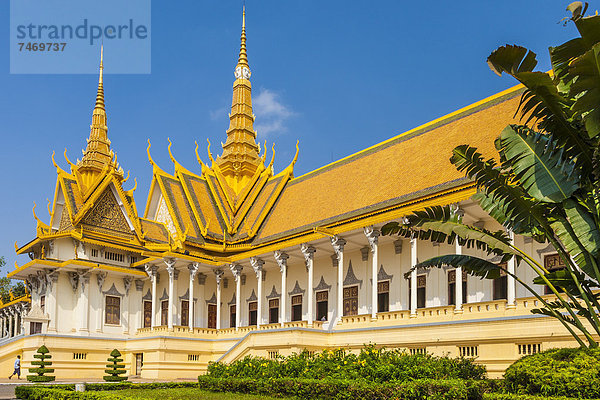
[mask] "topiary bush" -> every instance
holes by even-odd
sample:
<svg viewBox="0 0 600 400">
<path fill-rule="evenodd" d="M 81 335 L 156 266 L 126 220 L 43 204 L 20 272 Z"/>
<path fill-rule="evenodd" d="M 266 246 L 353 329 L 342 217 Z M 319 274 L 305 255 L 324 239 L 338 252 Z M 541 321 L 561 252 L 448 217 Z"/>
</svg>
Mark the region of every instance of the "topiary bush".
<svg viewBox="0 0 600 400">
<path fill-rule="evenodd" d="M 504 376 L 506 388 L 509 392 L 520 394 L 530 394 L 548 396 L 563 396 L 579 398 L 600 398 L 600 349 L 564 348 L 560 349 L 553 349 L 536 354 L 524 357 L 512 364 L 506 371 Z"/>
<path fill-rule="evenodd" d="M 471 379 L 480 380 L 484 378 L 486 373 L 485 367 L 477 364 L 472 359 L 461 358 L 438 357 L 428 354 L 408 354 L 404 351 L 380 349 L 371 344 L 363 348 L 359 354 L 349 353 L 342 349 L 332 350 L 325 350 L 320 353 L 312 354 L 306 351 L 273 360 L 260 357 L 247 357 L 229 364 L 218 363 L 210 363 L 208 369 L 208 376 L 223 378 L 231 377 L 260 379 L 275 378 L 332 379 L 347 379 L 381 383 L 420 379 Z"/>
<path fill-rule="evenodd" d="M 110 353 L 110 357 L 106 360 L 112 363 L 105 366 L 110 369 L 105 369 L 105 371 L 108 375 L 103 377 L 104 381 L 113 382 L 124 381 L 129 378 L 126 376 L 120 376 L 126 373 L 125 364 L 122 364 L 123 360 L 122 358 L 118 358 L 122 355 L 116 348 Z"/>
<path fill-rule="evenodd" d="M 30 368 L 27 370 L 33 375 L 27 375 L 27 380 L 33 382 L 47 382 L 55 380 L 55 376 L 45 374 L 54 372 L 54 369 L 45 367 L 52 365 L 52 361 L 46 361 L 51 358 L 49 351 L 45 345 L 42 345 L 33 356 L 36 360 L 32 361 L 31 364 L 38 367 Z"/>
</svg>

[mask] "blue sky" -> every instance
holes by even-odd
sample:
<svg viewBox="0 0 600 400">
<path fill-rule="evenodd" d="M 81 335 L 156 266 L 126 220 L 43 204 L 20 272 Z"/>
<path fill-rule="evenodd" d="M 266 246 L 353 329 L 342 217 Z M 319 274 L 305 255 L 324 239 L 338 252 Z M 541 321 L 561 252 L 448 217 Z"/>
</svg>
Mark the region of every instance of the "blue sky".
<svg viewBox="0 0 600 400">
<path fill-rule="evenodd" d="M 261 142 L 276 143 L 275 171 L 286 167 L 294 155 L 296 139 L 300 140 L 300 154 L 295 170 L 298 176 L 512 86 L 511 78 L 494 76 L 484 61 L 491 51 L 503 44 L 521 44 L 538 53 L 538 69 L 549 70 L 547 47 L 561 43 L 577 35 L 573 26 L 558 24 L 568 2 L 543 0 L 436 2 L 381 1 L 247 0 L 248 50 L 257 128 Z M 167 136 L 173 141 L 172 152 L 186 168 L 198 171 L 194 153 L 194 140 L 200 142 L 200 156 L 206 161 L 206 138 L 211 139 L 213 155 L 220 154 L 219 142 L 225 141 L 241 24 L 241 1 L 184 0 L 175 2 L 152 1 L 152 72 L 148 75 L 105 75 L 105 92 L 110 140 L 120 163 L 139 182 L 135 196 L 139 213 L 143 213 L 153 171 L 146 157 L 147 139 L 151 139 L 153 159 L 167 172 L 173 169 L 167 153 Z M 67 169 L 62 154 L 66 146 L 72 161 L 79 157 L 88 135 L 97 82 L 97 75 L 9 75 L 9 1 L 0 1 L 0 63 L 0 158 L 2 165 L 0 252 L 8 262 L 2 273 L 12 270 L 15 260 L 21 265 L 29 259 L 14 253 L 15 239 L 21 245 L 35 237 L 35 222 L 30 211 L 35 200 L 39 217 L 47 222 L 46 200 L 54 195 L 56 175 L 50 156 L 55 149 L 58 162 Z M 110 47 L 105 50 L 106 73 L 110 71 Z M 590 9 L 593 13 L 598 5 L 592 1 Z"/>
</svg>

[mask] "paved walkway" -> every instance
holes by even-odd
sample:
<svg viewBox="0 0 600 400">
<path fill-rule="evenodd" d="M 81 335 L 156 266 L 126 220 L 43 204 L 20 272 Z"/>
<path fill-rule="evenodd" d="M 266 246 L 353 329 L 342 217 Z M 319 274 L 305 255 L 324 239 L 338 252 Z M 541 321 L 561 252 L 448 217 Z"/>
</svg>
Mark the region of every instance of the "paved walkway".
<svg viewBox="0 0 600 400">
<path fill-rule="evenodd" d="M 10 380 L 6 378 L 0 378 L 0 400 L 11 399 L 15 399 L 14 392 L 16 386 L 23 385 L 30 385 L 34 383 L 29 382 L 22 376 L 21 381 L 14 377 Z M 83 382 L 90 383 L 106 383 L 105 381 L 94 378 L 88 379 L 66 379 L 48 383 L 49 384 L 63 384 Z M 161 382 L 165 382 L 168 380 L 153 380 L 137 378 L 130 378 L 127 382 L 140 383 Z M 188 381 L 192 382 L 197 380 L 191 379 L 178 379 L 169 381 L 183 382 Z"/>
</svg>

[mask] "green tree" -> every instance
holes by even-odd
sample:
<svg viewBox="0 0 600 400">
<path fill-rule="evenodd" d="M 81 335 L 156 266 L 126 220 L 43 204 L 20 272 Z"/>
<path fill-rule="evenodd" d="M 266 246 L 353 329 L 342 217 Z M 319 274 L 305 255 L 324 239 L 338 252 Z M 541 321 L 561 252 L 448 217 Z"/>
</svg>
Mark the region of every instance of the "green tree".
<svg viewBox="0 0 600 400">
<path fill-rule="evenodd" d="M 499 162 L 485 158 L 472 146 L 462 145 L 455 148 L 450 161 L 476 183 L 478 190 L 474 198 L 487 213 L 508 230 L 517 234 L 531 237 L 540 243 L 549 242 L 556 250 L 565 266 L 562 270 L 550 272 L 531 256 L 514 245 L 505 230 L 491 231 L 464 224 L 456 208 L 449 206 L 428 208 L 409 216 L 401 223 L 388 223 L 383 228 L 383 233 L 450 243 L 457 241 L 464 246 L 481 249 L 506 261 L 512 258 L 535 271 L 534 284 L 545 284 L 555 296 L 556 300 L 547 301 L 536 293 L 532 287 L 502 266 L 478 257 L 467 255 L 444 255 L 421 262 L 417 267 L 459 266 L 472 275 L 492 279 L 499 277 L 502 270 L 513 277 L 539 300 L 543 306 L 531 312 L 556 317 L 582 347 L 598 347 L 592 334 L 600 334 L 600 294 L 594 292 L 600 287 L 600 148 L 600 15 L 584 17 L 586 6 L 577 1 L 568 7 L 580 36 L 549 50 L 552 67 L 552 73 L 535 72 L 536 54 L 522 47 L 509 45 L 498 48 L 487 59 L 490 68 L 499 75 L 507 73 L 526 86 L 519 107 L 522 125 L 508 125 L 495 141 Z"/>
<path fill-rule="evenodd" d="M 45 345 L 42 345 L 33 356 L 36 360 L 31 362 L 32 365 L 37 366 L 33 368 L 29 368 L 29 372 L 33 375 L 27 375 L 27 380 L 33 382 L 47 382 L 55 380 L 55 376 L 45 375 L 46 374 L 55 372 L 53 368 L 45 368 L 52 365 L 52 361 L 46 361 L 51 358 L 49 351 Z"/>
<path fill-rule="evenodd" d="M 123 360 L 122 358 L 118 358 L 122 355 L 116 348 L 110 353 L 110 357 L 106 360 L 110 362 L 110 364 L 106 364 L 107 369 L 104 370 L 108 375 L 103 377 L 104 381 L 114 382 L 127 380 L 129 378 L 126 376 L 120 376 L 126 373 L 125 364 L 122 364 Z"/>
</svg>

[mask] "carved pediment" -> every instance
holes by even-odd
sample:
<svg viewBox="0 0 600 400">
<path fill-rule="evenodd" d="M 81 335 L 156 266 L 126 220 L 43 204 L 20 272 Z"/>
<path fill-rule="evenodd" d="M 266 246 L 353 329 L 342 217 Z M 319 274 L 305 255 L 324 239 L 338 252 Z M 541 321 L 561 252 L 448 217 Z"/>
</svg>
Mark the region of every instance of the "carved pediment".
<svg viewBox="0 0 600 400">
<path fill-rule="evenodd" d="M 82 220 L 82 223 L 94 227 L 131 234 L 131 230 L 126 218 L 121 207 L 118 203 L 111 189 L 107 188 L 98 199 L 90 211 L 86 214 Z"/>
</svg>

